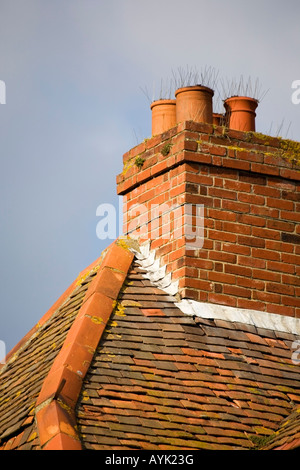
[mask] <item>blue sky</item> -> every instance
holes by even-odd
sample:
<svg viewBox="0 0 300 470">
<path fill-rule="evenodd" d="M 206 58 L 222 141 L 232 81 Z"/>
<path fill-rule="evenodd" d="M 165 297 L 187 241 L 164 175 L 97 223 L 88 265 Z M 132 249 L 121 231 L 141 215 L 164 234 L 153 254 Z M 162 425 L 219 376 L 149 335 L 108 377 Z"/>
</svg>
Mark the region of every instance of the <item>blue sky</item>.
<svg viewBox="0 0 300 470">
<path fill-rule="evenodd" d="M 110 241 L 100 241 L 96 235 L 97 218 L 96 209 L 102 203 L 118 205 L 115 178 L 122 168 L 122 154 L 145 138 L 151 136 L 151 117 L 149 103 L 141 88 L 150 92 L 180 67 L 214 67 L 223 80 L 244 77 L 258 78 L 263 90 L 269 90 L 257 111 L 257 128 L 259 132 L 300 140 L 300 106 L 292 103 L 292 82 L 300 79 L 299 53 L 300 49 L 299 2 L 295 0 L 278 1 L 212 0 L 48 0 L 0 0 L 0 79 L 6 84 L 6 104 L 0 104 L 0 193 L 1 241 L 0 246 L 1 284 L 0 340 L 4 342 L 8 352 L 39 320 L 83 269 L 95 260 Z"/>
</svg>

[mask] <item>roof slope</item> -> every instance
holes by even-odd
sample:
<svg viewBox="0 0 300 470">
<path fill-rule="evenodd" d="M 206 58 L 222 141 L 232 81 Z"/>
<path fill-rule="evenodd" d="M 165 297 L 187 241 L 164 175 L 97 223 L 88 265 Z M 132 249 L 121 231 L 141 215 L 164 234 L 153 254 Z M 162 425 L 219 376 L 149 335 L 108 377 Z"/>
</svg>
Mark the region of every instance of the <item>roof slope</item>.
<svg viewBox="0 0 300 470">
<path fill-rule="evenodd" d="M 279 428 L 276 432 L 266 444 L 264 447 L 265 450 L 275 450 L 273 449 L 282 450 L 291 450 L 296 449 L 300 447 L 300 406 L 296 406 L 292 413 L 285 419 L 282 422 Z"/>
<path fill-rule="evenodd" d="M 183 314 L 175 305 L 176 299 L 153 286 L 143 275 L 138 265 L 133 264 L 84 382 L 77 408 L 77 419 L 84 449 L 247 449 L 259 447 L 272 438 L 283 420 L 288 418 L 296 403 L 300 403 L 300 367 L 291 362 L 291 345 L 297 336 L 287 333 L 274 331 L 240 323 L 189 317 Z"/>
<path fill-rule="evenodd" d="M 35 406 L 41 387 L 65 339 L 66 335 L 76 316 L 93 275 L 76 287 L 64 304 L 57 309 L 47 322 L 38 329 L 33 335 L 14 355 L 0 373 L 0 449 L 7 448 L 17 448 L 28 450 L 39 448 L 38 434 L 34 420 Z"/>
<path fill-rule="evenodd" d="M 73 411 L 87 370 L 113 308 L 113 302 L 117 298 L 134 255 L 116 241 L 90 266 L 82 272 L 69 288 L 39 322 L 14 349 L 8 356 L 6 365 L 0 370 L 0 450 L 17 449 L 25 450 L 40 449 L 81 449 L 76 427 L 76 421 Z"/>
</svg>

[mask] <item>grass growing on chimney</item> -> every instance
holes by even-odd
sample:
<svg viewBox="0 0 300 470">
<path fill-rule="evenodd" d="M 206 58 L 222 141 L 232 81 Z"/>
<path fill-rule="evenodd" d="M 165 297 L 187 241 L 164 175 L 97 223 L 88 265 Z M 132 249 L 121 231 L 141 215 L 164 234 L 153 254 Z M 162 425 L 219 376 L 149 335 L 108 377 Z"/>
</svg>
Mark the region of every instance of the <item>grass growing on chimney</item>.
<svg viewBox="0 0 300 470">
<path fill-rule="evenodd" d="M 170 142 L 169 142 L 165 144 L 161 151 L 161 153 L 163 156 L 167 156 L 170 152 L 171 148 L 173 144 Z"/>
<path fill-rule="evenodd" d="M 137 157 L 135 160 L 135 164 L 140 170 L 143 166 L 145 161 L 145 159 L 141 157 Z"/>
</svg>

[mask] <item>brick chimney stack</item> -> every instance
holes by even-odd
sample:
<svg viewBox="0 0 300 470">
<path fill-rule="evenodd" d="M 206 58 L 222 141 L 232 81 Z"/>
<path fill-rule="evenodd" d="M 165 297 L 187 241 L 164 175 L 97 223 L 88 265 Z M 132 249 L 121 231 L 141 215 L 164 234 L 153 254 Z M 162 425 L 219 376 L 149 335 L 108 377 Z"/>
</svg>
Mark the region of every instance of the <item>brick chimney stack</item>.
<svg viewBox="0 0 300 470">
<path fill-rule="evenodd" d="M 132 149 L 123 156 L 124 169 L 117 179 L 118 194 L 123 195 L 124 207 L 124 234 L 143 241 L 149 240 L 159 262 L 178 284 L 178 295 L 183 298 L 281 314 L 300 318 L 300 287 L 299 283 L 300 265 L 300 176 L 299 167 L 291 162 L 297 151 L 299 156 L 300 144 L 254 133 L 256 100 L 240 101 L 231 99 L 225 101 L 225 108 L 230 117 L 227 127 L 213 124 L 213 111 L 211 106 L 213 91 L 206 91 L 208 101 L 198 107 L 203 113 L 199 113 L 190 105 L 191 114 L 181 114 L 181 90 L 177 90 L 173 106 L 176 110 L 176 121 L 170 129 L 161 128 L 159 132 Z"/>
</svg>

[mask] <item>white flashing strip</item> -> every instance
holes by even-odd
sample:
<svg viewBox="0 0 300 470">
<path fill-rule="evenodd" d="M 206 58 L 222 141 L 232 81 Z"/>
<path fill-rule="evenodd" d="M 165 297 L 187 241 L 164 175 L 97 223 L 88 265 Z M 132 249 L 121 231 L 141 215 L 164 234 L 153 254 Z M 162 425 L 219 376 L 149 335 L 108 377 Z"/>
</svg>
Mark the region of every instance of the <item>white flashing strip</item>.
<svg viewBox="0 0 300 470">
<path fill-rule="evenodd" d="M 300 319 L 277 314 L 270 313 L 259 311 L 226 306 L 184 299 L 174 304 L 185 314 L 208 319 L 217 319 L 232 322 L 238 322 L 255 326 L 255 327 L 269 329 L 277 331 L 295 334 L 300 334 Z"/>
<path fill-rule="evenodd" d="M 253 310 L 195 301 L 187 299 L 184 299 L 174 303 L 184 314 L 209 319 L 217 319 L 232 322 L 237 322 L 252 325 L 258 328 L 263 328 L 283 332 L 300 335 L 300 319 L 282 315 Z M 178 281 L 172 282 L 172 278 L 171 273 L 166 274 L 166 266 L 160 266 L 159 258 L 156 260 L 155 251 L 150 249 L 150 241 L 139 246 L 139 251 L 132 249 L 135 255 L 137 262 L 148 272 L 143 276 L 148 279 L 156 286 L 171 295 L 176 295 L 178 292 Z"/>
<path fill-rule="evenodd" d="M 178 291 L 178 281 L 172 282 L 172 278 L 171 273 L 166 274 L 166 266 L 160 266 L 160 260 L 156 258 L 154 250 L 150 250 L 150 242 L 140 245 L 140 251 L 133 250 L 138 264 L 147 271 L 147 274 L 144 274 L 144 277 L 150 280 L 154 285 L 163 290 L 170 295 L 175 295 Z"/>
</svg>

